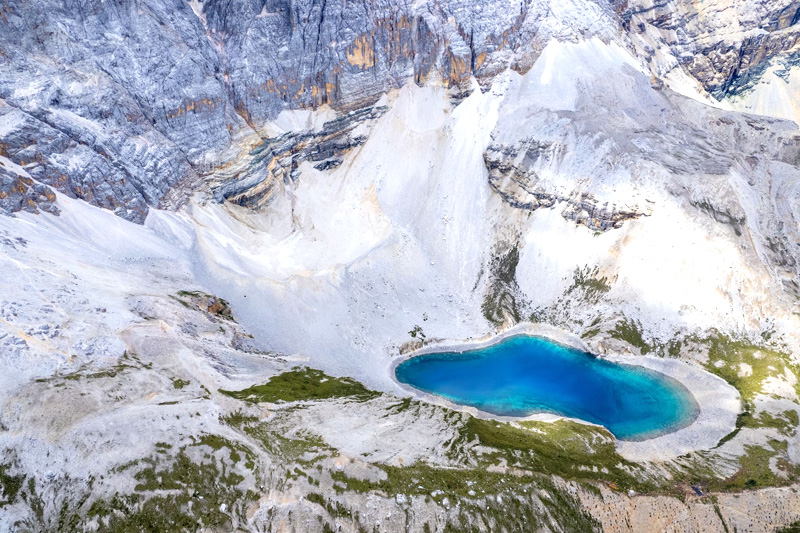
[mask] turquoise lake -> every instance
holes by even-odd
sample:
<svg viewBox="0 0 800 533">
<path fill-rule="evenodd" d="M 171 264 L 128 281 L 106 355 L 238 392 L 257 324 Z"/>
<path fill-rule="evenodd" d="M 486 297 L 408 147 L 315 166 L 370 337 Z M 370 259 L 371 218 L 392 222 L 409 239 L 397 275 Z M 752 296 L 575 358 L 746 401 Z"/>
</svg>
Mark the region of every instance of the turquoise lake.
<svg viewBox="0 0 800 533">
<path fill-rule="evenodd" d="M 492 415 L 522 417 L 544 412 L 556 414 L 602 425 L 620 440 L 642 440 L 675 431 L 691 424 L 699 412 L 695 399 L 681 383 L 663 374 L 640 367 L 615 363 L 598 358 L 590 354 L 537 337 L 519 335 L 508 338 L 488 347 L 461 352 L 445 352 L 420 355 L 402 362 L 395 370 L 398 381 L 425 392 L 441 396 L 455 403 L 475 407 Z"/>
</svg>

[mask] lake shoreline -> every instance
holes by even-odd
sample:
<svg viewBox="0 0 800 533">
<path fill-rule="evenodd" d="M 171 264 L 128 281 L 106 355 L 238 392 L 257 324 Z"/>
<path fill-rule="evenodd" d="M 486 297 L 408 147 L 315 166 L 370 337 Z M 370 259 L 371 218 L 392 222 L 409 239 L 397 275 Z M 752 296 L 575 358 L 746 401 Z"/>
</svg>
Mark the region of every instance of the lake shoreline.
<svg viewBox="0 0 800 533">
<path fill-rule="evenodd" d="M 691 423 L 674 431 L 641 440 L 615 440 L 618 451 L 626 459 L 634 461 L 666 461 L 692 451 L 713 448 L 726 435 L 735 429 L 736 419 L 741 410 L 741 402 L 738 392 L 722 379 L 708 372 L 698 365 L 682 360 L 657 357 L 616 354 L 601 355 L 592 353 L 582 339 L 559 328 L 542 324 L 519 324 L 498 334 L 467 341 L 448 340 L 422 347 L 392 360 L 389 371 L 391 379 L 405 392 L 418 399 L 470 414 L 479 418 L 503 421 L 540 421 L 551 422 L 562 419 L 572 420 L 583 424 L 604 427 L 583 420 L 544 412 L 523 417 L 497 415 L 472 407 L 450 401 L 443 397 L 417 389 L 398 380 L 396 374 L 397 367 L 405 361 L 426 354 L 449 352 L 461 353 L 486 348 L 516 336 L 534 336 L 615 363 L 637 367 L 660 373 L 674 380 L 684 387 L 694 399 L 699 411 Z"/>
</svg>

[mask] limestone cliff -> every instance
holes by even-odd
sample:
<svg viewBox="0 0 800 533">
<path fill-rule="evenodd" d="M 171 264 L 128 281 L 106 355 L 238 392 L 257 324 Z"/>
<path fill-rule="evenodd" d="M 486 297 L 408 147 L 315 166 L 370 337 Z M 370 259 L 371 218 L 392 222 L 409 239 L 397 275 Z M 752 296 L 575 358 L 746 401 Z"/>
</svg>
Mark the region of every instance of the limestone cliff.
<svg viewBox="0 0 800 533">
<path fill-rule="evenodd" d="M 507 68 L 526 73 L 550 39 L 579 40 L 595 36 L 633 46 L 657 79 L 676 67 L 695 77 L 710 94 L 720 98 L 749 88 L 773 59 L 793 63 L 798 33 L 798 5 L 787 0 L 781 2 L 720 0 L 698 7 L 692 2 L 678 0 L 656 5 L 634 1 L 530 1 L 491 5 L 479 0 L 430 2 L 351 2 L 252 0 L 191 2 L 174 0 L 127 2 L 4 2 L 0 8 L 0 88 L 3 152 L 39 182 L 140 223 L 151 206 L 173 207 L 200 185 L 203 175 L 225 191 L 242 189 L 237 181 L 268 189 L 274 186 L 268 160 L 250 155 L 253 146 L 273 137 L 263 126 L 283 110 L 331 105 L 341 113 L 369 107 L 386 91 L 406 83 L 440 79 L 456 93 L 469 90 L 472 76 L 485 86 Z"/>
</svg>

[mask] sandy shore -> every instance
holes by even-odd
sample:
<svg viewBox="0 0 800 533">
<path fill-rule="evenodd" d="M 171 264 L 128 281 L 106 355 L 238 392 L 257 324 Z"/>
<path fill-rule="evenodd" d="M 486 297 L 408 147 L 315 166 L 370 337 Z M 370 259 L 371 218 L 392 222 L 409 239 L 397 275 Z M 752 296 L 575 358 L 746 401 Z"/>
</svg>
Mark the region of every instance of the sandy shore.
<svg viewBox="0 0 800 533">
<path fill-rule="evenodd" d="M 676 380 L 688 389 L 698 404 L 699 412 L 696 419 L 688 426 L 670 433 L 641 441 L 627 441 L 617 440 L 617 449 L 622 456 L 631 461 L 660 461 L 669 460 L 692 451 L 712 448 L 726 435 L 735 429 L 736 418 L 741 409 L 739 393 L 722 379 L 708 372 L 697 364 L 675 359 L 646 356 L 612 355 L 598 356 L 613 362 L 639 366 L 661 373 Z M 471 414 L 477 417 L 508 421 L 519 420 L 555 421 L 566 417 L 545 413 L 536 414 L 526 417 L 498 416 L 472 407 L 456 404 L 436 395 L 429 394 L 397 381 L 395 371 L 398 365 L 410 358 L 429 353 L 451 351 L 466 351 L 487 347 L 515 335 L 529 335 L 541 337 L 576 349 L 589 352 L 587 345 L 578 337 L 554 327 L 540 324 L 520 324 L 493 336 L 467 341 L 449 340 L 426 346 L 392 360 L 389 371 L 394 382 L 404 391 L 419 399 Z M 573 419 L 581 423 L 589 424 L 585 421 Z"/>
</svg>

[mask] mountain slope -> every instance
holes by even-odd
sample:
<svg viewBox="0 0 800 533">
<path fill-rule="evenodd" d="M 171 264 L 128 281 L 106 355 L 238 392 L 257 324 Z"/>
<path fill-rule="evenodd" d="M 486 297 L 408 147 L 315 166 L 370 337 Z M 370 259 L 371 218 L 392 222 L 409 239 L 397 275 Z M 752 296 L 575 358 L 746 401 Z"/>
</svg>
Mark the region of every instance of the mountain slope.
<svg viewBox="0 0 800 533">
<path fill-rule="evenodd" d="M 517 530 L 532 524 L 546 531 L 665 529 L 763 530 L 800 520 L 800 504 L 793 496 L 800 470 L 798 385 L 800 220 L 800 133 L 795 114 L 797 6 L 788 1 L 636 2 L 578 0 L 491 5 L 479 0 L 445 2 L 177 1 L 4 3 L 0 12 L 0 210 L 0 265 L 0 380 L 0 530 L 232 530 Z M 447 403 L 410 398 L 392 375 L 397 359 L 421 347 L 484 339 L 512 329 L 550 336 L 601 356 L 662 366 L 703 394 L 701 417 L 685 431 L 639 443 L 617 441 L 607 430 L 564 419 L 497 423 Z"/>
</svg>

